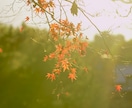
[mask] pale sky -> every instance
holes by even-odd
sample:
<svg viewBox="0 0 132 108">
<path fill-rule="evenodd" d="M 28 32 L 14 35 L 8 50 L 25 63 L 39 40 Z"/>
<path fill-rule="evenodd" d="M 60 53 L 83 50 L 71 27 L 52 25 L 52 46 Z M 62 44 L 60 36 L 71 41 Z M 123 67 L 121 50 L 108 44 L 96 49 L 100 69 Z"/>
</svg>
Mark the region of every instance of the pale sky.
<svg viewBox="0 0 132 108">
<path fill-rule="evenodd" d="M 82 0 L 85 2 L 81 2 L 81 0 L 78 0 L 82 6 L 83 9 L 94 16 L 94 17 L 89 16 L 89 17 L 93 22 L 100 30 L 100 31 L 109 30 L 111 33 L 116 34 L 122 34 L 124 35 L 126 40 L 132 39 L 132 13 L 127 17 L 120 17 L 120 15 L 123 16 L 127 14 L 132 4 L 124 4 L 119 1 L 117 2 L 113 2 L 110 0 Z M 10 0 L 0 0 L 0 21 L 3 21 L 1 22 L 11 24 L 15 26 L 20 26 L 21 22 L 24 21 L 25 17 L 31 15 L 29 11 L 25 9 L 24 9 L 14 17 L 12 17 L 12 20 L 10 17 L 2 18 L 4 16 L 10 16 L 9 13 L 7 15 L 3 9 L 7 9 L 6 5 L 9 5 L 12 0 L 8 1 Z M 71 15 L 69 8 L 68 8 L 67 12 L 69 12 L 68 16 L 71 21 L 76 23 L 82 21 L 82 25 L 84 29 L 87 29 L 84 32 L 88 37 L 91 41 L 92 40 L 94 35 L 98 33 L 94 26 L 79 12 L 77 17 Z M 13 11 L 16 12 L 18 8 L 22 6 L 24 4 L 20 3 L 15 3 L 15 6 Z M 35 21 L 38 22 L 39 18 L 38 20 L 37 17 Z M 118 11 L 119 14 L 115 13 Z M 31 22 L 27 23 L 30 24 Z"/>
</svg>

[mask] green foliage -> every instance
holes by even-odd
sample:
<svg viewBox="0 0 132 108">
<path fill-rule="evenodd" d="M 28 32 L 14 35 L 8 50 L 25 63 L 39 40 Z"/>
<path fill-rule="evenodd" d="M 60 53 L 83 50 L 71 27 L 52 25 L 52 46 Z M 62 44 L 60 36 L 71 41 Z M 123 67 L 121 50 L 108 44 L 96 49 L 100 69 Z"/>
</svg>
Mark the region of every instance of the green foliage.
<svg viewBox="0 0 132 108">
<path fill-rule="evenodd" d="M 20 33 L 18 28 L 14 28 L 5 26 L 6 25 L 1 25 L 0 28 L 2 32 L 0 38 L 0 46 L 3 50 L 3 53 L 0 54 L 0 87 L 1 85 L 0 93 L 1 91 L 0 97 L 1 95 L 0 103 L 0 107 L 6 108 L 11 107 L 9 108 L 26 107 L 32 107 L 32 108 L 39 105 L 41 100 L 40 99 L 42 96 L 47 97 L 49 96 L 49 99 L 52 98 L 50 92 L 48 92 L 48 89 L 50 89 L 50 86 L 46 91 L 45 87 L 49 85 L 50 84 L 46 83 L 45 74 L 44 72 L 48 70 L 49 67 L 50 69 L 50 65 L 44 65 L 43 60 L 44 53 L 44 48 L 47 47 L 51 47 L 46 45 L 48 45 L 47 40 L 47 31 L 45 30 L 39 31 L 41 30 L 31 28 L 24 25 L 24 31 Z M 44 100 L 47 104 L 47 98 Z"/>
<path fill-rule="evenodd" d="M 112 108 L 114 107 L 119 108 L 116 103 L 116 102 L 111 99 L 113 87 L 113 77 L 114 63 L 112 59 L 104 58 L 101 56 L 104 52 L 107 49 L 102 40 L 100 36 L 95 36 L 95 40 L 89 44 L 87 51 L 86 57 L 79 59 L 78 66 L 88 66 L 88 71 L 87 73 L 83 71 L 79 67 L 77 70 L 77 80 L 73 82 L 69 81 L 69 79 L 65 77 L 66 72 L 61 76 L 51 83 L 45 76 L 48 70 L 52 70 L 53 61 L 43 62 L 43 57 L 51 52 L 54 48 L 54 44 L 48 35 L 48 32 L 45 30 L 40 30 L 36 28 L 32 28 L 27 26 L 23 24 L 24 29 L 21 33 L 18 28 L 14 28 L 10 26 L 0 25 L 0 32 L 1 30 L 0 39 L 0 46 L 3 50 L 3 53 L 0 53 L 0 87 L 1 85 L 0 94 L 0 107 L 3 108 L 43 108 L 41 107 L 48 108 L 107 108 Z M 111 51 L 113 55 L 121 55 L 125 59 L 131 58 L 131 53 L 130 49 L 131 47 L 132 41 L 126 42 L 122 35 L 114 36 L 104 32 L 104 38 Z M 117 58 L 115 63 L 121 63 L 122 58 Z M 117 100 L 125 106 L 124 102 L 126 102 L 125 98 L 124 100 Z M 79 55 L 74 54 L 74 58 L 78 59 Z"/>
</svg>

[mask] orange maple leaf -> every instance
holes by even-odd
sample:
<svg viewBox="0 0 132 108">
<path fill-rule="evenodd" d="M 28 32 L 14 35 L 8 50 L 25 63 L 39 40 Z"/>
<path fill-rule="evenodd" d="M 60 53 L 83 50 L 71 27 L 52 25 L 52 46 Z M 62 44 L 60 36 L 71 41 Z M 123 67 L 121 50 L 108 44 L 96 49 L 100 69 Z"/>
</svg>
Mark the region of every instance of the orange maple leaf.
<svg viewBox="0 0 132 108">
<path fill-rule="evenodd" d="M 62 25 L 69 26 L 70 23 L 69 23 L 68 19 L 64 20 L 60 20 L 60 22 Z"/>
<path fill-rule="evenodd" d="M 69 73 L 68 78 L 72 80 L 70 81 L 76 80 L 76 74 L 72 73 Z"/>
<path fill-rule="evenodd" d="M 53 72 L 50 76 L 51 81 L 55 80 L 56 78 L 55 74 Z"/>
<path fill-rule="evenodd" d="M 36 14 L 40 14 L 38 13 L 42 10 L 39 8 L 35 8 L 35 9 Z"/>
<path fill-rule="evenodd" d="M 81 28 L 81 23 L 78 23 L 76 28 L 78 32 Z"/>
<path fill-rule="evenodd" d="M 60 66 L 60 62 L 58 62 L 55 64 L 55 68 L 59 68 Z"/>
<path fill-rule="evenodd" d="M 71 68 L 71 73 L 75 74 L 76 72 L 76 68 Z"/>
<path fill-rule="evenodd" d="M 46 55 L 43 60 L 45 63 L 48 59 L 48 56 Z"/>
<path fill-rule="evenodd" d="M 50 72 L 49 74 L 48 72 L 46 76 L 47 78 L 48 80 L 51 76 Z"/>
<path fill-rule="evenodd" d="M 55 74 L 53 73 L 47 73 L 47 76 L 46 74 L 47 79 L 51 79 L 51 81 L 55 80 L 56 78 Z"/>
<path fill-rule="evenodd" d="M 62 65 L 63 71 L 69 70 L 69 65 L 68 64 L 64 64 Z"/>
<path fill-rule="evenodd" d="M 116 85 L 115 87 L 116 91 L 120 92 L 122 88 L 121 85 Z"/>
<path fill-rule="evenodd" d="M 61 52 L 63 48 L 61 44 L 59 44 L 55 46 L 56 48 L 56 52 Z"/>
<path fill-rule="evenodd" d="M 48 3 L 44 4 L 43 5 L 43 9 L 40 10 L 43 12 L 45 12 L 45 10 L 48 6 Z"/>
<path fill-rule="evenodd" d="M 58 54 L 58 61 L 60 61 L 64 59 L 65 55 L 63 54 Z"/>
<path fill-rule="evenodd" d="M 55 7 L 55 5 L 52 0 L 49 1 L 49 6 L 51 7 Z"/>
<path fill-rule="evenodd" d="M 69 68 L 70 62 L 69 64 L 68 59 L 65 59 L 61 61 L 61 66 L 62 64 L 63 71 L 68 70 L 69 70 Z"/>
<path fill-rule="evenodd" d="M 49 57 L 50 58 L 52 59 L 55 58 L 55 53 L 54 52 L 50 54 Z"/>
<path fill-rule="evenodd" d="M 59 69 L 53 69 L 53 72 L 57 74 L 60 74 L 61 70 Z"/>
<path fill-rule="evenodd" d="M 55 23 L 51 24 L 50 27 L 51 31 L 52 29 L 56 30 L 54 29 L 58 30 L 59 29 L 59 25 Z"/>
</svg>

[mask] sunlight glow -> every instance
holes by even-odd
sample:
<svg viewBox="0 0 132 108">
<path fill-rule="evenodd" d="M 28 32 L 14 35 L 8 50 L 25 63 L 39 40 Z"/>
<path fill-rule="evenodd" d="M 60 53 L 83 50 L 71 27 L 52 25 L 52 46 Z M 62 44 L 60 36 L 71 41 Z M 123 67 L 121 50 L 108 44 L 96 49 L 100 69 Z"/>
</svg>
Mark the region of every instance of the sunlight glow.
<svg viewBox="0 0 132 108">
<path fill-rule="evenodd" d="M 119 1 L 115 2 L 114 2 L 111 0 L 98 0 L 100 1 L 94 0 L 83 0 L 85 5 L 85 10 L 90 13 L 94 16 L 96 17 L 91 17 L 91 19 L 101 31 L 107 30 L 115 34 L 122 34 L 124 35 L 126 40 L 131 39 L 132 39 L 132 35 L 131 37 L 132 31 L 132 14 L 131 14 L 127 17 L 122 17 L 125 16 L 128 14 L 129 10 L 132 5 L 132 4 L 125 4 Z M 92 35 L 94 35 L 96 30 L 93 29 L 95 28 L 91 28 L 91 31 L 89 30 L 87 30 L 91 32 L 85 32 L 89 35 L 90 40 L 91 38 L 92 40 Z M 84 23 L 85 28 L 88 24 L 86 20 L 85 21 L 85 17 L 83 20 L 84 22 Z"/>
<path fill-rule="evenodd" d="M 132 39 L 132 13 L 129 14 L 129 16 L 125 17 L 128 13 L 132 4 L 125 4 L 120 1 L 119 0 L 114 2 L 111 0 L 76 0 L 79 2 L 79 6 L 80 6 L 88 13 L 90 13 L 86 15 L 91 19 L 91 21 L 100 29 L 98 30 L 103 31 L 107 30 L 114 34 L 122 34 L 124 35 L 126 40 L 131 39 Z M 94 35 L 98 33 L 98 32 L 95 28 L 84 15 L 80 12 L 79 11 L 78 16 L 73 16 L 70 11 L 68 6 L 67 8 L 66 6 L 66 11 L 70 20 L 75 23 L 82 22 L 82 24 L 84 32 L 88 37 L 91 41 L 93 39 Z M 25 19 L 25 15 L 31 15 L 30 11 L 24 10 L 20 13 L 16 15 L 14 19 L 10 23 L 10 18 L 6 18 L 6 21 L 4 20 L 0 17 L 0 21 L 6 22 L 8 23 L 6 24 L 11 24 L 15 26 L 19 26 L 24 19 Z M 0 3 L 0 10 L 2 13 L 2 9 L 11 4 L 12 3 L 7 0 L 5 0 Z M 40 24 L 39 27 L 45 27 L 45 25 L 44 24 Z M 37 23 L 40 19 L 37 18 L 33 20 L 37 21 L 35 22 Z M 65 3 L 67 2 L 63 1 L 64 5 Z M 17 2 L 18 7 L 20 7 L 18 4 Z M 8 21 L 9 19 L 9 23 Z"/>
</svg>

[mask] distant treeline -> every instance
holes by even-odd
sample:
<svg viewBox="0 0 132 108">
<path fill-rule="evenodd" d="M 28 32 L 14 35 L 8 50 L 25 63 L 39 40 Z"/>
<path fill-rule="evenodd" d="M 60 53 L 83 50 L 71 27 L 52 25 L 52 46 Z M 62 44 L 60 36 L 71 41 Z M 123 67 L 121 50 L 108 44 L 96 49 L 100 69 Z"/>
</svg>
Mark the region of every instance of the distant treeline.
<svg viewBox="0 0 132 108">
<path fill-rule="evenodd" d="M 113 35 L 106 31 L 103 32 L 103 37 L 101 37 L 97 34 L 92 42 L 89 42 L 89 47 L 88 47 L 86 56 L 81 59 L 75 54 L 76 59 L 79 59 L 78 66 L 87 66 L 88 70 L 87 73 L 78 68 L 77 73 L 77 80 L 71 82 L 66 76 L 66 72 L 60 77 L 53 82 L 47 80 L 45 76 L 47 72 L 51 71 L 54 65 L 54 61 L 43 62 L 43 57 L 53 51 L 55 46 L 51 39 L 49 34 L 47 30 L 43 29 L 33 28 L 23 24 L 23 29 L 21 32 L 19 28 L 15 28 L 11 26 L 0 24 L 0 48 L 2 49 L 2 53 L 0 53 L 0 87 L 1 85 L 0 92 L 0 107 L 3 108 L 64 108 L 121 108 L 127 108 L 126 100 L 117 101 L 121 104 L 111 103 L 113 95 L 112 93 L 114 89 L 114 80 L 113 82 L 114 73 L 113 73 L 116 65 L 121 64 L 127 65 L 132 64 L 132 49 L 131 51 L 132 44 L 132 40 L 126 42 L 123 35 Z"/>
</svg>

